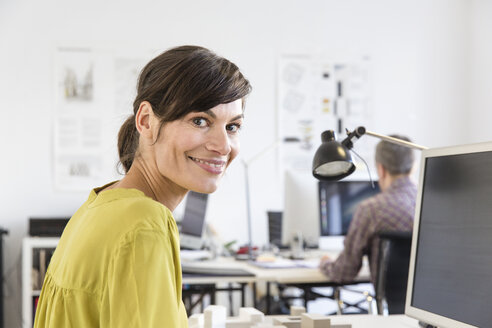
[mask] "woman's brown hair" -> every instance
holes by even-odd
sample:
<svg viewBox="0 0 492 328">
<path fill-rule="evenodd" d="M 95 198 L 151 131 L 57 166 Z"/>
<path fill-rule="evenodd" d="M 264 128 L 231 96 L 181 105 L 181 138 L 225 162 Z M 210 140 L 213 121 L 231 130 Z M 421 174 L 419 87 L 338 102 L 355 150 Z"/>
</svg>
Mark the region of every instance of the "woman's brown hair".
<svg viewBox="0 0 492 328">
<path fill-rule="evenodd" d="M 164 123 L 179 119 L 191 112 L 203 112 L 221 104 L 229 103 L 242 98 L 244 107 L 244 99 L 251 91 L 250 83 L 244 77 L 235 64 L 203 47 L 195 46 L 180 46 L 166 51 L 149 62 L 141 72 L 138 80 L 137 95 L 133 104 L 133 115 L 126 120 L 121 127 L 118 136 L 118 147 L 120 162 L 127 173 L 133 162 L 138 146 L 139 134 L 135 125 L 135 116 L 142 101 L 147 101 L 151 104 L 153 112 L 161 120 L 161 127 Z"/>
</svg>

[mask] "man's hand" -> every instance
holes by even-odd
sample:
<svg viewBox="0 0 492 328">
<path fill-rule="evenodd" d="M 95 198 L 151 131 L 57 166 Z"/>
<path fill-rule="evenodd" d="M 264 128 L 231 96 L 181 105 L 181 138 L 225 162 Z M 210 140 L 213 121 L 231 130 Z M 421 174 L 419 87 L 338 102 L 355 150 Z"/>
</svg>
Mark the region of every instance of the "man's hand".
<svg viewBox="0 0 492 328">
<path fill-rule="evenodd" d="M 333 261 L 331 257 L 329 255 L 325 255 L 321 257 L 319 265 L 321 266 L 326 263 L 332 262 Z"/>
</svg>

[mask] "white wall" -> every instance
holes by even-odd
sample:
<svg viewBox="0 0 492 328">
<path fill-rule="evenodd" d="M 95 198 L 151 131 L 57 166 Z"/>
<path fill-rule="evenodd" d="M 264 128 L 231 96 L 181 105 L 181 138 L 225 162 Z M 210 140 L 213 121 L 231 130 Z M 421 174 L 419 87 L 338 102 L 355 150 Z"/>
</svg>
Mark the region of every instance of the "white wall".
<svg viewBox="0 0 492 328">
<path fill-rule="evenodd" d="M 6 327 L 20 327 L 20 244 L 27 231 L 27 219 L 32 216 L 69 216 L 86 199 L 88 192 L 72 193 L 54 191 L 52 179 L 52 134 L 54 50 L 59 45 L 78 45 L 145 53 L 149 50 L 162 50 L 179 44 L 197 44 L 205 46 L 236 62 L 253 84 L 254 90 L 248 101 L 241 156 L 248 159 L 274 140 L 276 132 L 275 91 L 276 60 L 280 54 L 311 53 L 353 57 L 367 55 L 371 57 L 373 78 L 372 94 L 375 123 L 370 129 L 384 134 L 397 132 L 411 136 L 415 142 L 428 146 L 441 146 L 491 138 L 485 123 L 492 115 L 486 112 L 492 101 L 487 88 L 492 80 L 490 35 L 492 12 L 489 0 L 374 0 L 310 0 L 306 1 L 280 0 L 243 2 L 227 0 L 191 1 L 67 1 L 1 0 L 0 6 L 0 96 L 2 107 L 0 138 L 2 153 L 0 168 L 1 193 L 0 224 L 11 232 L 5 239 L 6 290 Z M 220 189 L 211 198 L 208 217 L 224 240 L 246 240 L 246 233 L 243 170 L 238 160 L 230 169 Z M 282 208 L 282 194 L 279 175 L 275 169 L 273 153 L 252 164 L 250 169 L 254 236 L 254 243 L 266 242 L 266 210 Z"/>
<path fill-rule="evenodd" d="M 471 139 L 475 142 L 487 141 L 492 139 L 492 130 L 490 126 L 492 119 L 492 48 L 492 1 L 488 0 L 475 0 L 471 8 L 471 30 L 469 39 L 469 43 L 471 51 L 468 68 L 470 72 L 469 98 L 468 105 L 465 109 L 468 113 L 470 120 L 468 129 Z"/>
</svg>

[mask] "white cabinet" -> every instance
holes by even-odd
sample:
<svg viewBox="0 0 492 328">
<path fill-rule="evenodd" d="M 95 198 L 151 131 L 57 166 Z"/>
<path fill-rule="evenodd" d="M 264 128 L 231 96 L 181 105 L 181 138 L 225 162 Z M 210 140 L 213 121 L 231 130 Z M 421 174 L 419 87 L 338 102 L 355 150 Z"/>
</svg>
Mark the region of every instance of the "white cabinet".
<svg viewBox="0 0 492 328">
<path fill-rule="evenodd" d="M 44 277 L 50 258 L 59 241 L 59 237 L 28 237 L 23 239 L 22 270 L 22 324 L 23 328 L 31 328 L 33 325 L 33 316 Z"/>
</svg>

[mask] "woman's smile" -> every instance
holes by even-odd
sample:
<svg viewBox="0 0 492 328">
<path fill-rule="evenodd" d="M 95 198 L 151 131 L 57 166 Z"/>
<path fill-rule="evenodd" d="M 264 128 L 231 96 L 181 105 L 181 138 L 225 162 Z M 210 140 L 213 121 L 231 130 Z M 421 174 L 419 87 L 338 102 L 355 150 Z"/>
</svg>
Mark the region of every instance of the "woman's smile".
<svg viewBox="0 0 492 328">
<path fill-rule="evenodd" d="M 223 173 L 225 169 L 227 163 L 228 162 L 223 160 L 217 159 L 203 159 L 197 158 L 190 156 L 187 157 L 189 158 L 193 161 L 200 167 L 206 171 L 210 173 L 219 175 Z"/>
</svg>

